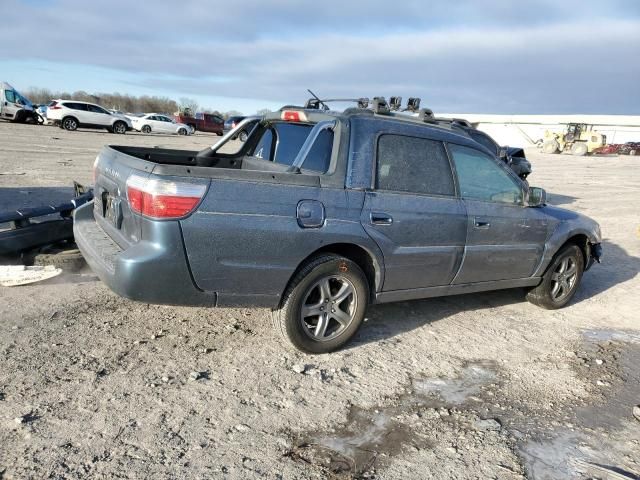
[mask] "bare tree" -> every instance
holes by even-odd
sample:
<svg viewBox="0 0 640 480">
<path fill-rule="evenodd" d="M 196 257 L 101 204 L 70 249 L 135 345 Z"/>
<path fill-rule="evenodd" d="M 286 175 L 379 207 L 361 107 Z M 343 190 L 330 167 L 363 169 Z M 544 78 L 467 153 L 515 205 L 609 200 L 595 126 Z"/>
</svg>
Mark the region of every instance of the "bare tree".
<svg viewBox="0 0 640 480">
<path fill-rule="evenodd" d="M 267 114 L 271 112 L 271 110 L 267 108 L 265 108 L 257 110 L 256 114 L 262 116 Z"/>
<path fill-rule="evenodd" d="M 179 100 L 179 106 L 181 111 L 187 111 L 187 110 L 191 112 L 191 114 L 195 115 L 199 108 L 199 105 L 196 100 L 189 98 L 185 97 L 181 97 Z"/>
<path fill-rule="evenodd" d="M 98 92 L 90 93 L 83 91 L 77 91 L 71 94 L 67 92 L 57 92 L 44 88 L 39 88 L 33 87 L 24 92 L 25 96 L 33 102 L 37 104 L 46 104 L 55 99 L 65 99 L 85 101 L 99 104 L 107 108 L 115 109 L 127 112 L 151 112 L 171 114 L 178 110 L 178 104 L 173 100 L 165 97 L 147 96 L 135 97 L 127 94 L 115 93 L 102 93 Z"/>
</svg>

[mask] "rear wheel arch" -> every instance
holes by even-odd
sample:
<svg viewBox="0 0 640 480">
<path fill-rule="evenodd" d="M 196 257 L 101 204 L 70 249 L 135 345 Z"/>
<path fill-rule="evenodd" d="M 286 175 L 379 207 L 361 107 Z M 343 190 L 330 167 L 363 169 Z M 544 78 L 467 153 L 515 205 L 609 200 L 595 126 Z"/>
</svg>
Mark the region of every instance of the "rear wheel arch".
<svg viewBox="0 0 640 480">
<path fill-rule="evenodd" d="M 374 301 L 375 295 L 382 283 L 382 266 L 374 254 L 365 248 L 359 245 L 350 243 L 337 243 L 330 244 L 316 250 L 301 261 L 295 270 L 291 275 L 281 295 L 281 303 L 285 293 L 293 280 L 304 267 L 315 258 L 328 254 L 333 254 L 347 258 L 357 264 L 365 274 L 369 285 L 370 301 Z"/>
</svg>

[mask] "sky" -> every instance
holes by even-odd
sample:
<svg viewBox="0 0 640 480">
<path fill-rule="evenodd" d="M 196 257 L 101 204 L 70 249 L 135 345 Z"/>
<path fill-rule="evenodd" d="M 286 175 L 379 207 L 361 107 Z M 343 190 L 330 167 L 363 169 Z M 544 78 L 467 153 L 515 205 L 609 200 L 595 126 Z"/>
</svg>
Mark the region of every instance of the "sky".
<svg viewBox="0 0 640 480">
<path fill-rule="evenodd" d="M 391 2 L 387 0 L 245 0 L 238 2 L 205 0 L 155 1 L 110 0 L 106 2 L 81 0 L 2 0 L 0 36 L 0 77 L 21 91 L 36 86 L 65 91 L 109 92 L 193 98 L 203 107 L 222 111 L 237 110 L 249 115 L 262 108 L 278 108 L 285 104 L 302 104 L 308 97 L 308 87 L 324 98 L 391 96 L 420 97 L 423 105 L 437 112 L 523 114 L 640 114 L 640 0 L 411 0 Z"/>
</svg>

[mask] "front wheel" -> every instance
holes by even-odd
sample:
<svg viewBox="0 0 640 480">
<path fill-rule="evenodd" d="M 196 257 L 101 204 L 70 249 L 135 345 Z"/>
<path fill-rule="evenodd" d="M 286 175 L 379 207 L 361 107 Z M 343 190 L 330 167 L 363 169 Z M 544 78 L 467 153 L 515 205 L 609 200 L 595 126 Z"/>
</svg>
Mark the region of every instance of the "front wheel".
<svg viewBox="0 0 640 480">
<path fill-rule="evenodd" d="M 77 130 L 78 126 L 78 122 L 75 118 L 71 117 L 66 117 L 62 122 L 62 128 L 63 128 L 68 131 L 73 131 Z"/>
<path fill-rule="evenodd" d="M 119 121 L 115 122 L 112 128 L 113 133 L 120 134 L 125 134 L 127 130 L 127 125 L 124 123 L 126 122 Z"/>
<path fill-rule="evenodd" d="M 584 269 L 584 258 L 581 250 L 576 244 L 568 244 L 561 249 L 555 256 L 544 275 L 540 284 L 532 289 L 527 293 L 527 300 L 534 304 L 547 309 L 558 309 L 563 307 L 569 302 L 576 292 L 581 280 Z"/>
<path fill-rule="evenodd" d="M 542 146 L 543 153 L 552 154 L 558 153 L 560 148 L 559 143 L 555 140 L 549 140 L 551 141 L 546 141 Z"/>
<path fill-rule="evenodd" d="M 577 142 L 572 145 L 571 150 L 572 155 L 577 156 L 583 156 L 587 155 L 588 151 L 588 148 L 586 144 L 582 142 Z"/>
<path fill-rule="evenodd" d="M 282 306 L 272 313 L 274 327 L 297 349 L 310 353 L 327 353 L 338 349 L 350 340 L 357 331 L 363 321 L 368 302 L 369 286 L 365 275 L 356 263 L 346 258 L 328 253 L 309 261 L 294 278 L 284 294 Z"/>
<path fill-rule="evenodd" d="M 141 132 L 147 134 L 151 133 L 151 127 L 149 125 L 145 125 L 141 128 Z"/>
<path fill-rule="evenodd" d="M 245 142 L 247 140 L 248 136 L 247 132 L 243 131 L 241 131 L 238 136 L 238 137 L 241 142 Z"/>
<path fill-rule="evenodd" d="M 178 130 L 178 134 L 181 135 L 187 135 L 188 133 L 186 129 L 185 128 L 181 128 Z"/>
</svg>

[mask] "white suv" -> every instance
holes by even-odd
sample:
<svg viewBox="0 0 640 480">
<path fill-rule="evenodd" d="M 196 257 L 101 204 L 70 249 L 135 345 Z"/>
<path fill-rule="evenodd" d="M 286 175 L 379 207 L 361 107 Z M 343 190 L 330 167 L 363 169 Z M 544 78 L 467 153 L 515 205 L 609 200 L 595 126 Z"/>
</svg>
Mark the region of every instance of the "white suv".
<svg viewBox="0 0 640 480">
<path fill-rule="evenodd" d="M 104 128 L 113 133 L 123 134 L 132 129 L 132 124 L 130 119 L 120 114 L 115 114 L 100 106 L 90 103 L 72 100 L 62 100 L 58 99 L 51 102 L 47 108 L 47 119 L 51 122 L 58 125 L 66 130 L 73 131 L 79 127 L 96 128 Z"/>
</svg>

